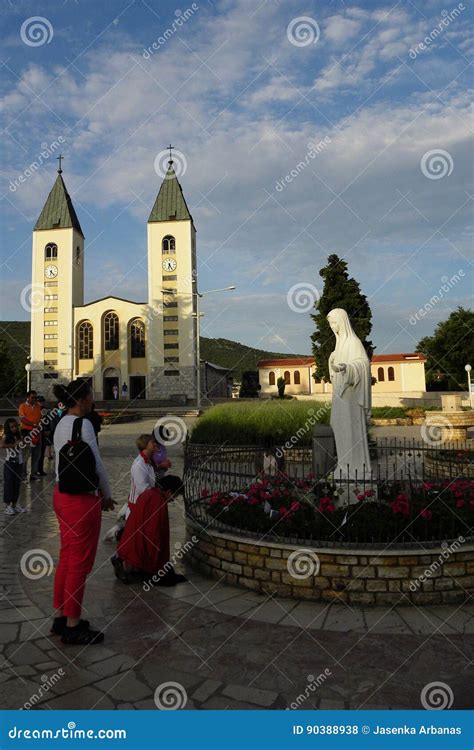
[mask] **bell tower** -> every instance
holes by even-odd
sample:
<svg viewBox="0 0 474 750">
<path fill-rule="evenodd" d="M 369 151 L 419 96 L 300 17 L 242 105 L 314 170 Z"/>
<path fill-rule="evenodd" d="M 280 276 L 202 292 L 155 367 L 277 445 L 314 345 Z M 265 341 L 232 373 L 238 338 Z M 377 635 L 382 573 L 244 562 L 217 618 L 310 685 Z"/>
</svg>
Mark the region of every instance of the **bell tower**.
<svg viewBox="0 0 474 750">
<path fill-rule="evenodd" d="M 31 311 L 31 346 L 30 353 L 31 375 L 31 387 L 47 397 L 51 397 L 53 384 L 59 380 L 68 381 L 74 377 L 74 349 L 73 342 L 74 328 L 73 307 L 84 303 L 84 236 L 76 213 L 62 176 L 62 155 L 59 159 L 58 175 L 34 228 L 32 250 L 32 280 L 29 304 Z"/>
<path fill-rule="evenodd" d="M 190 398 L 196 398 L 196 321 L 195 317 L 196 303 L 196 230 L 173 165 L 173 160 L 170 152 L 168 168 L 148 220 L 147 231 L 148 252 L 149 354 L 149 397 L 166 399 L 173 395 L 184 394 Z"/>
</svg>

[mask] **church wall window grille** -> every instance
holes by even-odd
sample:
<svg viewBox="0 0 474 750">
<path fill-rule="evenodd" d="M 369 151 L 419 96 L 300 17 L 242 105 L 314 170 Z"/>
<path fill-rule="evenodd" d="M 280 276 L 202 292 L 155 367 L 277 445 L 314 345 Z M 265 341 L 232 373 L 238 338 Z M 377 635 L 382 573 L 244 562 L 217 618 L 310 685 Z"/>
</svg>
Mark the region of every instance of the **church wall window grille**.
<svg viewBox="0 0 474 750">
<path fill-rule="evenodd" d="M 44 360 L 44 366 L 48 367 L 53 366 L 58 364 L 58 360 Z"/>
<path fill-rule="evenodd" d="M 58 286 L 58 282 L 56 281 L 45 281 L 44 284 L 45 287 L 56 287 Z"/>
<path fill-rule="evenodd" d="M 164 359 L 165 363 L 178 363 L 179 361 L 179 357 L 177 356 L 172 356 L 168 357 L 165 357 Z"/>
<path fill-rule="evenodd" d="M 385 380 L 385 376 L 383 367 L 379 367 L 377 371 L 377 380 L 380 382 L 384 382 Z"/>
<path fill-rule="evenodd" d="M 56 300 L 58 299 L 58 295 L 56 294 L 46 294 L 45 293 L 44 298 L 47 301 Z"/>
<path fill-rule="evenodd" d="M 79 359 L 93 359 L 93 327 L 91 323 L 87 322 L 84 322 L 79 325 L 78 332 L 78 339 Z"/>
<path fill-rule="evenodd" d="M 104 322 L 104 331 L 105 351 L 119 350 L 119 319 L 116 313 L 109 312 L 105 315 Z"/>
<path fill-rule="evenodd" d="M 79 246 L 77 246 L 76 249 L 76 254 L 75 256 L 76 264 L 79 265 L 81 260 L 81 251 Z"/>
<path fill-rule="evenodd" d="M 394 368 L 390 366 L 388 369 L 388 381 L 394 381 L 395 379 L 395 377 Z"/>
<path fill-rule="evenodd" d="M 164 349 L 166 350 L 173 349 L 177 349 L 179 348 L 179 344 L 177 343 L 165 343 L 164 345 Z"/>
<path fill-rule="evenodd" d="M 44 373 L 43 376 L 44 379 L 58 379 L 59 376 L 58 373 Z"/>
<path fill-rule="evenodd" d="M 165 370 L 164 375 L 167 376 L 178 376 L 180 375 L 180 371 L 178 370 Z"/>
<path fill-rule="evenodd" d="M 300 385 L 301 383 L 300 377 L 300 373 L 297 369 L 294 373 L 294 384 L 296 385 Z"/>
<path fill-rule="evenodd" d="M 177 275 L 164 275 L 163 277 L 163 281 L 177 281 Z"/>
<path fill-rule="evenodd" d="M 56 326 L 58 325 L 58 321 L 56 320 L 46 320 L 48 321 L 44 321 L 44 325 L 47 326 Z"/>
<path fill-rule="evenodd" d="M 162 254 L 175 254 L 176 250 L 176 245 L 174 237 L 170 235 L 166 235 L 162 241 Z"/>
<path fill-rule="evenodd" d="M 47 333 L 49 334 L 44 334 L 44 339 L 57 339 L 58 337 L 58 333 L 52 334 Z"/>
<path fill-rule="evenodd" d="M 57 259 L 58 251 L 57 245 L 54 243 L 48 243 L 45 247 L 45 261 L 48 261 Z"/>
<path fill-rule="evenodd" d="M 165 316 L 164 315 L 163 320 L 165 323 L 170 322 L 178 322 L 179 319 L 178 316 Z"/>
<path fill-rule="evenodd" d="M 143 321 L 140 320 L 136 320 L 131 323 L 130 330 L 131 354 L 131 358 L 143 358 L 146 356 L 145 333 L 145 326 Z"/>
<path fill-rule="evenodd" d="M 179 330 L 177 329 L 165 329 L 164 331 L 164 335 L 167 336 L 171 335 L 178 336 L 179 334 Z"/>
<path fill-rule="evenodd" d="M 177 308 L 178 306 L 178 302 L 176 301 L 166 301 L 163 303 L 163 307 L 167 309 L 172 308 Z"/>
<path fill-rule="evenodd" d="M 58 352 L 58 348 L 56 347 L 45 347 L 44 349 L 44 353 L 56 353 Z"/>
<path fill-rule="evenodd" d="M 290 372 L 285 370 L 284 375 L 285 384 L 288 385 L 291 383 L 291 379 Z"/>
<path fill-rule="evenodd" d="M 56 307 L 45 307 L 44 309 L 44 313 L 56 313 L 58 312 L 58 308 Z"/>
<path fill-rule="evenodd" d="M 271 371 L 269 374 L 269 384 L 270 386 L 274 386 L 276 382 L 275 376 L 275 372 Z"/>
</svg>

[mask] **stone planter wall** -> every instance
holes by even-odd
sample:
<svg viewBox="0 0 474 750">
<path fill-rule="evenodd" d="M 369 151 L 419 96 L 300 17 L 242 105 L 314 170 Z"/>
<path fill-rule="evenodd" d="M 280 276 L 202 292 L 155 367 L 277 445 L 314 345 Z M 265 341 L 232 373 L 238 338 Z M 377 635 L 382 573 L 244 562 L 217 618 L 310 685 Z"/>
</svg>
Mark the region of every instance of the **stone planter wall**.
<svg viewBox="0 0 474 750">
<path fill-rule="evenodd" d="M 424 461 L 424 469 L 426 474 L 434 478 L 438 479 L 442 478 L 447 479 L 452 479 L 465 477 L 470 479 L 474 474 L 474 465 L 472 462 L 466 463 L 451 461 L 437 457 L 436 452 L 427 452 Z"/>
<path fill-rule="evenodd" d="M 188 538 L 196 537 L 198 541 L 190 544 L 187 558 L 191 565 L 202 573 L 230 584 L 263 593 L 273 593 L 283 597 L 312 600 L 334 601 L 341 600 L 353 605 L 407 605 L 411 602 L 417 605 L 446 604 L 459 603 L 467 599 L 474 590 L 474 544 L 459 543 L 452 552 L 439 547 L 428 551 L 376 551 L 344 548 L 322 549 L 278 543 L 260 542 L 226 533 L 202 530 L 194 521 L 187 519 Z M 313 573 L 304 578 L 291 575 L 290 555 L 297 550 L 309 550 L 313 564 Z"/>
</svg>

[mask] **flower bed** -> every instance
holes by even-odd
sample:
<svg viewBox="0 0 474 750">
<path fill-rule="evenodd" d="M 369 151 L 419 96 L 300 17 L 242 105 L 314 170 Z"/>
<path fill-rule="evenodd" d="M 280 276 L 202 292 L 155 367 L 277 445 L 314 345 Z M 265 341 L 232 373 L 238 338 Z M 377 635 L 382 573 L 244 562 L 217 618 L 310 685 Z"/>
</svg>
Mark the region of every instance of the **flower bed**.
<svg viewBox="0 0 474 750">
<path fill-rule="evenodd" d="M 102 411 L 98 412 L 103 419 L 103 425 L 127 423 L 140 420 L 142 417 L 140 413 L 125 410 L 121 412 L 110 412 Z"/>
<path fill-rule="evenodd" d="M 213 520 L 227 527 L 278 538 L 325 541 L 329 542 L 348 541 L 362 544 L 425 541 L 448 539 L 463 535 L 467 536 L 474 523 L 474 482 L 470 480 L 443 481 L 413 485 L 402 482 L 383 482 L 368 489 L 356 490 L 358 503 L 338 508 L 337 503 L 341 488 L 324 480 L 316 482 L 312 476 L 294 482 L 281 475 L 271 479 L 259 479 L 240 492 L 212 492 L 202 489 L 201 508 Z"/>
</svg>

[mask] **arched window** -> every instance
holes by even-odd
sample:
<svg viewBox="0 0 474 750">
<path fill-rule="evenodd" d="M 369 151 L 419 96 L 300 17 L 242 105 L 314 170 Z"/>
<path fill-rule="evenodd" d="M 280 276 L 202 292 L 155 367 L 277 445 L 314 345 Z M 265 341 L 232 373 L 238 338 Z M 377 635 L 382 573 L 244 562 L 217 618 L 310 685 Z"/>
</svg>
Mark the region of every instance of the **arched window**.
<svg viewBox="0 0 474 750">
<path fill-rule="evenodd" d="M 79 265 L 81 260 L 81 251 L 79 246 L 76 247 L 75 256 L 75 260 L 77 265 Z"/>
<path fill-rule="evenodd" d="M 288 385 L 291 383 L 290 374 L 290 372 L 285 370 L 284 375 L 285 384 Z"/>
<path fill-rule="evenodd" d="M 388 369 L 388 381 L 393 381 L 395 380 L 395 376 L 394 369 L 391 365 Z"/>
<path fill-rule="evenodd" d="M 105 350 L 109 351 L 119 349 L 119 319 L 116 313 L 112 312 L 108 312 L 105 316 L 104 321 L 104 332 Z"/>
<path fill-rule="evenodd" d="M 133 358 L 145 358 L 145 323 L 141 320 L 137 319 L 132 322 L 130 328 L 131 356 Z"/>
<path fill-rule="evenodd" d="M 377 371 L 377 379 L 379 382 L 383 382 L 385 379 L 384 371 L 383 367 L 379 367 Z"/>
<path fill-rule="evenodd" d="M 93 327 L 90 322 L 84 321 L 78 326 L 78 341 L 79 359 L 93 359 Z"/>
<path fill-rule="evenodd" d="M 297 369 L 294 373 L 294 383 L 295 385 L 299 385 L 301 384 L 300 377 L 300 373 Z"/>
<path fill-rule="evenodd" d="M 57 255 L 58 251 L 57 245 L 54 243 L 48 243 L 45 247 L 45 260 L 48 261 L 50 260 L 57 259 Z"/>
<path fill-rule="evenodd" d="M 276 382 L 275 377 L 275 372 L 273 371 L 272 370 L 269 374 L 269 384 L 270 386 L 274 386 Z"/>
<path fill-rule="evenodd" d="M 162 243 L 162 254 L 174 254 L 176 250 L 175 249 L 175 239 L 172 235 L 168 235 L 163 238 Z"/>
</svg>

